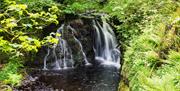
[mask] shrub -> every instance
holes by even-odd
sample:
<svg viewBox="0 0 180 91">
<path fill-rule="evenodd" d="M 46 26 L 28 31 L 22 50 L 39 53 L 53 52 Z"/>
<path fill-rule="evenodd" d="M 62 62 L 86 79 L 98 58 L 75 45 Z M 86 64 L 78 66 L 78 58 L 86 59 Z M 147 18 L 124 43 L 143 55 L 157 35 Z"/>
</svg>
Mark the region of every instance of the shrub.
<svg viewBox="0 0 180 91">
<path fill-rule="evenodd" d="M 56 43 L 56 39 L 51 36 L 48 36 L 42 39 L 41 40 L 40 35 L 42 35 L 43 28 L 48 25 L 52 23 L 58 24 L 57 18 L 60 13 L 60 11 L 56 5 L 54 5 L 47 9 L 47 11 L 41 9 L 34 11 L 31 9 L 27 9 L 30 7 L 25 4 L 12 0 L 2 0 L 0 8 L 1 8 L 0 15 L 0 54 L 3 54 L 3 56 L 0 56 L 1 58 L 0 62 L 3 66 L 0 70 L 0 81 L 4 81 L 3 82 L 12 86 L 18 86 L 22 77 L 21 73 L 17 70 L 22 67 L 24 61 L 27 61 L 28 54 L 31 52 L 32 53 L 36 53 L 41 46 L 46 44 L 50 42 L 52 43 Z M 30 3 L 36 2 L 34 0 Z M 45 6 L 45 5 L 46 4 L 42 5 Z"/>
</svg>

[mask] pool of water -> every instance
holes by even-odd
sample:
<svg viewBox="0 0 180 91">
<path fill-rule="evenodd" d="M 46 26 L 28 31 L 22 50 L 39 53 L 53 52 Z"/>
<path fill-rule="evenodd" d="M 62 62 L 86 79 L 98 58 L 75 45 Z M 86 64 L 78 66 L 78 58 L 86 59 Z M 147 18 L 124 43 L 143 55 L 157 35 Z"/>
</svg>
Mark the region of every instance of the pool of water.
<svg viewBox="0 0 180 91">
<path fill-rule="evenodd" d="M 120 79 L 119 69 L 115 68 L 117 67 L 110 66 L 106 66 L 100 65 L 98 66 L 91 66 L 78 68 L 74 69 L 58 70 L 45 70 L 47 71 L 39 70 L 35 72 L 34 71 L 34 75 L 38 75 L 38 81 L 44 83 L 45 83 L 46 86 L 49 86 L 53 88 L 53 90 L 45 90 L 48 91 L 86 91 L 116 91 L 118 90 L 118 86 Z"/>
</svg>

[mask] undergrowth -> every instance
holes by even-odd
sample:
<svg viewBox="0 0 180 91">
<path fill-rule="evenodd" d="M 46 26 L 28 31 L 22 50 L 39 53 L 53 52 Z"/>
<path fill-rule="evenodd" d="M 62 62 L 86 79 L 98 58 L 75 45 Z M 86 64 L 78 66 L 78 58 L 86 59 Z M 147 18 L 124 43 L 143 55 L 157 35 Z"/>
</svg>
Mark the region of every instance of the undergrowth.
<svg viewBox="0 0 180 91">
<path fill-rule="evenodd" d="M 123 75 L 128 78 L 130 90 L 135 91 L 179 91 L 180 89 L 180 26 L 179 28 L 180 22 L 180 9 L 178 8 L 176 12 L 171 14 L 168 18 L 166 16 L 166 21 L 165 22 L 161 22 L 157 24 L 149 23 L 143 30 L 144 33 L 136 38 L 132 40 L 132 41 L 126 52 L 125 51 L 123 70 Z"/>
</svg>

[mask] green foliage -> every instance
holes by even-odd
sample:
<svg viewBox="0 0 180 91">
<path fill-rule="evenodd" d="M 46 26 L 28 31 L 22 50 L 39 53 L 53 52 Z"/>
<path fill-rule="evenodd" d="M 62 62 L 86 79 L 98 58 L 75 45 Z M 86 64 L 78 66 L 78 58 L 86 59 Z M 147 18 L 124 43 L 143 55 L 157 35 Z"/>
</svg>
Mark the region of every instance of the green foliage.
<svg viewBox="0 0 180 91">
<path fill-rule="evenodd" d="M 42 31 L 43 27 L 47 26 L 49 24 L 53 23 L 58 24 L 57 17 L 56 13 L 58 13 L 58 9 L 56 6 L 52 6 L 52 8 L 50 8 L 49 7 L 48 12 L 42 11 L 34 13 L 28 12 L 27 10 L 27 6 L 24 4 L 16 4 L 13 2 L 12 4 L 9 0 L 10 4 L 5 8 L 4 12 L 1 12 L 1 27 L 0 29 L 3 36 L 1 39 L 2 40 L 10 40 L 6 42 L 8 42 L 13 43 L 14 47 L 16 45 L 17 48 L 15 49 L 23 49 L 29 51 L 33 50 L 36 51 L 41 45 L 42 44 L 37 37 L 39 36 L 35 35 L 37 36 L 33 36 L 37 33 L 37 34 Z M 6 3 L 7 5 L 7 2 L 3 2 Z"/>
<path fill-rule="evenodd" d="M 97 10 L 100 9 L 101 4 L 100 6 L 97 0 L 90 1 L 88 0 L 66 0 L 62 3 L 64 3 L 64 7 L 63 12 L 69 14 L 74 14 L 87 12 L 95 9 Z"/>
<path fill-rule="evenodd" d="M 179 91 L 180 87 L 180 80 L 179 76 L 180 72 L 180 33 L 180 29 L 179 24 L 180 26 L 180 19 L 179 21 L 180 15 L 180 11 L 178 7 L 176 13 L 170 13 L 170 15 L 165 17 L 160 17 L 166 19 L 166 22 L 162 23 L 156 21 L 160 19 L 153 18 L 157 20 L 152 20 L 150 24 L 147 24 L 143 30 L 142 30 L 144 33 L 136 38 L 133 39 L 130 45 L 125 53 L 125 57 L 124 58 L 125 62 L 123 66 L 123 73 L 129 80 L 129 86 L 132 91 Z"/>
<path fill-rule="evenodd" d="M 38 6 L 31 6 L 32 4 L 37 2 L 37 0 L 30 1 L 28 2 L 23 2 L 29 4 L 23 4 L 22 2 L 18 1 L 19 2 L 12 0 L 2 0 L 0 8 L 1 8 L 0 13 L 0 54 L 4 54 L 0 56 L 0 65 L 3 65 L 2 68 L 0 66 L 0 81 L 6 84 L 8 84 L 12 86 L 17 86 L 19 85 L 22 78 L 22 76 L 19 70 L 20 70 L 24 61 L 27 61 L 27 57 L 30 52 L 33 53 L 37 52 L 40 47 L 49 43 L 57 43 L 56 39 L 51 36 L 48 36 L 51 38 L 43 38 L 39 37 L 42 35 L 43 28 L 52 23 L 58 24 L 57 17 L 58 19 L 58 15 L 60 15 L 60 11 L 58 7 L 54 4 L 51 6 L 47 6 L 47 10 L 42 9 L 38 7 L 40 9 L 34 10 L 33 9 Z M 48 3 L 49 2 L 46 2 L 40 1 L 44 3 L 41 5 L 45 7 Z M 31 9 L 31 7 L 35 7 L 33 8 Z"/>
<path fill-rule="evenodd" d="M 55 5 L 56 5 L 54 1 L 52 0 L 20 0 L 21 3 L 28 5 L 28 10 L 33 11 L 31 12 L 44 11 L 42 10 L 46 11 L 49 10 L 47 9 Z"/>
<path fill-rule="evenodd" d="M 8 79 L 7 79 L 3 82 L 6 84 L 11 84 L 12 86 L 16 86 L 20 85 L 20 83 L 22 79 L 22 75 L 20 74 L 8 74 Z"/>
<path fill-rule="evenodd" d="M 13 85 L 11 86 L 16 86 L 20 85 L 20 82 L 22 78 L 22 76 L 23 75 L 19 74 L 18 70 L 21 66 L 22 68 L 22 64 L 20 60 L 22 60 L 18 57 L 20 56 L 13 56 L 9 58 L 8 61 L 9 61 L 5 66 L 4 64 L 4 68 L 0 70 L 0 81 L 3 81 L 3 83 Z"/>
<path fill-rule="evenodd" d="M 180 66 L 179 57 L 180 49 L 179 51 L 180 46 L 179 21 L 180 14 L 179 10 L 180 4 L 178 1 L 168 0 L 111 0 L 105 6 L 102 10 L 111 15 L 112 19 L 117 19 L 120 21 L 114 23 L 114 25 L 117 30 L 116 32 L 120 41 L 120 42 L 125 50 L 124 57 L 123 59 L 124 63 L 122 70 L 122 75 L 129 80 L 129 89 L 133 91 L 178 91 L 180 88 L 179 76 L 180 72 L 179 70 Z"/>
<path fill-rule="evenodd" d="M 15 47 L 23 47 L 23 44 L 29 45 L 29 46 L 33 45 L 35 46 L 34 49 L 36 49 L 41 46 L 41 44 L 37 37 L 38 36 L 34 36 L 37 32 L 37 34 L 43 30 L 41 29 L 49 24 L 53 23 L 58 24 L 57 17 L 56 13 L 58 13 L 58 9 L 56 6 L 52 6 L 52 8 L 50 8 L 49 7 L 48 12 L 42 11 L 34 13 L 28 12 L 27 7 L 27 5 L 23 4 L 16 4 L 15 2 L 11 3 L 11 1 L 6 0 L 8 1 L 4 2 L 5 4 L 10 3 L 5 9 L 2 13 L 1 11 L 1 29 L 0 27 L 2 37 L 1 38 L 2 42 L 4 38 L 4 41 L 7 40 L 6 42 L 14 43 L 14 46 L 16 42 L 16 44 L 20 44 Z"/>
<path fill-rule="evenodd" d="M 161 15 L 165 16 L 166 15 L 171 12 L 175 10 L 178 4 L 174 1 L 170 0 L 110 0 L 109 3 L 101 10 L 104 11 L 109 14 L 113 17 L 117 17 L 120 23 L 118 24 L 114 24 L 115 28 L 116 27 L 118 35 L 118 38 L 120 38 L 121 42 L 125 43 L 127 45 L 129 44 L 130 40 L 144 32 L 142 31 L 146 24 L 147 24 L 153 20 L 154 18 L 158 19 L 157 17 L 161 18 Z"/>
</svg>

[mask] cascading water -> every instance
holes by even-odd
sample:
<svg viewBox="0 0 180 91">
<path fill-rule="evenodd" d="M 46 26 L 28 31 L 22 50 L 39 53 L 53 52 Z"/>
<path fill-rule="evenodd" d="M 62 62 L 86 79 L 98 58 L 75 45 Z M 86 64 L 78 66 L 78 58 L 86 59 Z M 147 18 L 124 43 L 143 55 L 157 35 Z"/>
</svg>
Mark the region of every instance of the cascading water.
<svg viewBox="0 0 180 91">
<path fill-rule="evenodd" d="M 66 31 L 70 31 L 73 41 L 79 46 L 79 50 L 76 50 L 80 52 L 83 58 L 83 61 L 85 65 L 91 65 L 91 63 L 87 60 L 86 53 L 84 52 L 82 43 L 78 40 L 75 35 L 77 32 L 74 28 L 69 25 L 64 25 L 64 24 L 56 31 L 62 35 L 60 36 L 53 35 L 59 40 L 58 44 L 54 44 L 51 48 L 49 47 L 48 46 L 47 53 L 44 58 L 44 70 L 51 69 L 51 68 L 57 70 L 71 68 L 75 67 L 74 66 L 75 60 L 73 59 L 74 55 L 72 54 L 72 50 L 68 42 L 64 37 L 65 37 L 64 32 Z M 95 60 L 100 62 L 101 64 L 108 65 L 116 66 L 118 69 L 120 66 L 120 53 L 118 49 L 116 48 L 117 46 L 115 35 L 111 27 L 110 26 L 102 16 L 102 26 L 99 21 L 95 20 L 91 21 L 93 22 L 92 29 L 95 29 L 94 36 L 91 36 L 95 39 L 94 42 L 94 46 Z M 52 61 L 51 64 L 47 64 L 47 63 L 49 59 L 52 59 L 53 63 Z M 74 44 L 73 46 L 75 46 Z"/>
<path fill-rule="evenodd" d="M 55 61 L 51 64 L 53 68 L 53 69 L 58 70 L 63 69 L 72 68 L 74 67 L 74 63 L 72 54 L 71 50 L 68 45 L 66 40 L 63 39 L 63 36 L 64 24 L 57 30 L 57 34 L 58 33 L 62 34 L 62 36 L 56 36 L 56 39 L 60 40 L 58 42 L 58 44 L 52 44 L 54 45 L 50 48 L 48 47 L 47 51 L 48 51 L 45 57 L 44 58 L 44 68 L 42 69 L 47 70 L 48 68 L 47 62 L 49 56 L 50 59 L 51 57 L 55 60 L 52 61 Z"/>
<path fill-rule="evenodd" d="M 57 70 L 70 68 L 74 68 L 74 63 L 73 56 L 71 50 L 71 49 L 68 44 L 66 40 L 64 39 L 64 35 L 63 35 L 65 30 L 64 27 L 65 27 L 64 24 L 57 30 L 57 33 L 63 34 L 60 36 L 53 35 L 57 37 L 55 38 L 59 40 L 58 43 L 59 44 L 54 44 L 50 49 L 48 46 L 47 53 L 44 58 L 44 65 L 43 69 L 46 70 L 48 70 L 47 63 L 48 57 L 51 58 L 48 56 L 52 56 L 54 58 L 54 62 L 51 64 L 53 67 L 53 69 Z M 80 46 L 80 50 L 82 54 L 84 61 L 85 65 L 91 65 L 88 61 L 86 55 L 83 50 L 83 48 L 81 42 L 74 36 L 74 32 L 76 32 L 69 24 L 66 28 L 71 30 L 71 32 L 73 36 L 74 41 Z M 50 36 L 52 36 L 51 33 Z M 52 53 L 49 52 L 51 51 Z"/>
<path fill-rule="evenodd" d="M 114 32 L 113 31 L 109 24 L 108 24 L 104 18 L 103 16 L 102 18 L 102 25 L 98 22 L 99 21 L 93 20 L 93 25 L 96 31 L 95 32 L 94 37 L 95 41 L 94 45 L 95 59 L 96 60 L 101 61 L 101 63 L 107 65 L 111 65 L 115 66 L 119 68 L 120 66 L 120 51 L 116 48 L 117 46 L 117 44 Z"/>
</svg>

